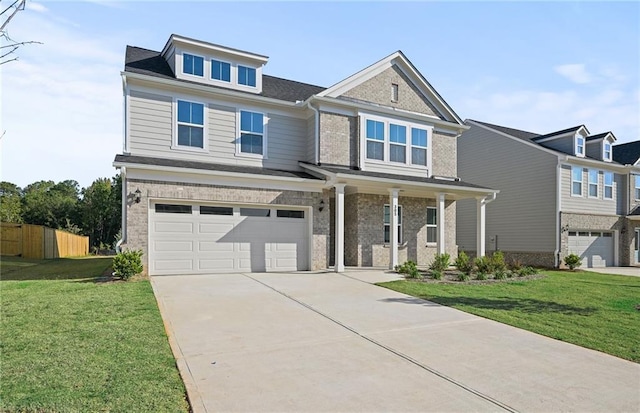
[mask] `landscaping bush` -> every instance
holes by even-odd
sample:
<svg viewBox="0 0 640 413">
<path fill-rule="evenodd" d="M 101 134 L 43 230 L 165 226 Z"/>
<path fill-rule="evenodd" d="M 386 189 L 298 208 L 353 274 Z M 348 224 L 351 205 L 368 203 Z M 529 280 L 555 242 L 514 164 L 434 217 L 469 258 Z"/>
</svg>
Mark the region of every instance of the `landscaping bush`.
<svg viewBox="0 0 640 413">
<path fill-rule="evenodd" d="M 489 258 L 485 256 L 486 257 L 479 257 L 475 258 L 474 263 L 478 273 L 484 273 L 485 275 L 492 272 L 492 267 L 491 262 Z"/>
<path fill-rule="evenodd" d="M 430 266 L 429 269 L 433 271 L 438 271 L 442 272 L 444 271 L 449 267 L 450 263 L 450 256 L 447 252 L 442 254 L 436 254 L 433 261 Z"/>
<path fill-rule="evenodd" d="M 115 275 L 124 280 L 127 280 L 143 271 L 143 268 L 141 260 L 143 253 L 141 250 L 127 250 L 117 254 L 113 259 L 113 264 L 112 264 Z"/>
<path fill-rule="evenodd" d="M 521 261 L 517 259 L 513 259 L 510 266 L 510 269 L 517 272 L 519 270 L 523 267 L 523 265 Z"/>
<path fill-rule="evenodd" d="M 420 273 L 415 262 L 412 261 L 408 261 L 403 264 L 395 267 L 396 272 L 401 273 L 399 274 L 404 274 L 406 278 L 420 278 Z"/>
<path fill-rule="evenodd" d="M 470 277 L 469 274 L 462 272 L 458 275 L 458 276 L 457 280 L 463 282 L 468 281 Z"/>
<path fill-rule="evenodd" d="M 532 267 L 528 266 L 521 268 L 517 273 L 519 277 L 529 276 L 530 275 L 534 275 L 538 273 L 538 270 Z"/>
<path fill-rule="evenodd" d="M 480 271 L 479 270 L 476 274 L 476 279 L 479 280 L 487 280 L 488 276 L 487 277 L 487 273 Z"/>
<path fill-rule="evenodd" d="M 457 259 L 455 260 L 454 265 L 463 273 L 468 276 L 472 272 L 473 268 L 473 262 L 465 252 L 461 251 L 458 255 Z"/>
<path fill-rule="evenodd" d="M 443 272 L 438 270 L 432 270 L 432 272 L 431 274 L 433 279 L 437 280 L 441 280 L 443 276 Z"/>
<path fill-rule="evenodd" d="M 495 251 L 490 258 L 491 272 L 495 273 L 498 272 L 504 272 L 507 268 L 502 251 Z"/>
<path fill-rule="evenodd" d="M 496 280 L 500 280 L 505 279 L 509 276 L 509 272 L 503 269 L 499 270 L 496 270 L 494 273 L 494 277 Z"/>
<path fill-rule="evenodd" d="M 571 253 L 573 254 L 570 254 L 564 258 L 564 264 L 568 266 L 570 270 L 574 270 L 577 267 L 581 266 L 582 262 L 579 256 L 575 254 Z"/>
</svg>

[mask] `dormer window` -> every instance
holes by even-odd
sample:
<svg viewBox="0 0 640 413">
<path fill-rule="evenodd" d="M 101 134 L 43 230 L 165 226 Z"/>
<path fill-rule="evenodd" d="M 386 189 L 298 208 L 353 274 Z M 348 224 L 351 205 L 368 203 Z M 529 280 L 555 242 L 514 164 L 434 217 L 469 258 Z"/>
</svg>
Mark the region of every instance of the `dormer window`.
<svg viewBox="0 0 640 413">
<path fill-rule="evenodd" d="M 238 65 L 238 85 L 244 85 L 254 87 L 256 86 L 256 69 L 240 65 Z"/>
<path fill-rule="evenodd" d="M 603 145 L 603 159 L 606 161 L 611 161 L 612 150 L 612 146 L 610 142 L 606 141 L 605 141 Z"/>
<path fill-rule="evenodd" d="M 183 56 L 183 73 L 201 77 L 205 76 L 204 75 L 204 61 L 203 57 L 198 56 L 190 54 L 184 53 Z"/>
<path fill-rule="evenodd" d="M 576 136 L 575 149 L 575 155 L 578 156 L 584 156 L 585 154 L 585 139 L 582 135 L 578 135 Z"/>
<path fill-rule="evenodd" d="M 231 82 L 231 64 L 229 63 L 213 59 L 211 61 L 211 79 L 218 80 L 226 82 Z"/>
</svg>

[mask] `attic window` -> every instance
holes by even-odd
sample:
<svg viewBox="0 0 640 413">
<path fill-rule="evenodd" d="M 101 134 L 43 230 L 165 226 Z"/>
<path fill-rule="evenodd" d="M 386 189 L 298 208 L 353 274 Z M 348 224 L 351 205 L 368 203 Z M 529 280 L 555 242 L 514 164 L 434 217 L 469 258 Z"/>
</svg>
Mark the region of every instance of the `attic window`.
<svg viewBox="0 0 640 413">
<path fill-rule="evenodd" d="M 185 53 L 183 55 L 183 73 L 201 77 L 203 77 L 204 69 L 204 61 L 203 57 L 193 55 Z"/>
<path fill-rule="evenodd" d="M 575 155 L 578 156 L 584 156 L 584 149 L 585 139 L 582 135 L 578 135 L 576 136 L 575 147 Z"/>
<path fill-rule="evenodd" d="M 398 102 L 399 88 L 398 84 L 391 83 L 391 101 L 394 102 Z"/>
<path fill-rule="evenodd" d="M 610 161 L 611 159 L 611 143 L 607 141 L 605 141 L 604 144 L 604 152 L 603 156 L 604 160 Z"/>
</svg>

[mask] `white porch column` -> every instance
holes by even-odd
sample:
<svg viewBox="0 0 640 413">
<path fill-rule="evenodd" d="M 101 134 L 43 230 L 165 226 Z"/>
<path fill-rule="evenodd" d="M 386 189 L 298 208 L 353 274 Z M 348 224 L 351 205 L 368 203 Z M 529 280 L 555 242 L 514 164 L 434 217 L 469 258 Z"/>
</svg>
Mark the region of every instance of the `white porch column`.
<svg viewBox="0 0 640 413">
<path fill-rule="evenodd" d="M 443 254 L 446 252 L 445 249 L 446 242 L 445 237 L 445 230 L 446 226 L 445 217 L 445 193 L 436 193 L 437 211 L 437 254 Z"/>
<path fill-rule="evenodd" d="M 476 215 L 477 223 L 477 244 L 476 253 L 477 257 L 482 257 L 486 255 L 485 240 L 486 240 L 485 219 L 485 209 L 486 203 L 484 197 L 477 197 L 477 217 Z"/>
<path fill-rule="evenodd" d="M 335 272 L 344 272 L 344 191 L 346 184 L 339 183 L 334 185 L 335 191 L 335 209 L 336 207 L 335 216 Z"/>
<path fill-rule="evenodd" d="M 389 268 L 393 270 L 397 264 L 398 266 L 398 197 L 399 189 L 389 189 L 390 195 L 390 261 Z"/>
</svg>

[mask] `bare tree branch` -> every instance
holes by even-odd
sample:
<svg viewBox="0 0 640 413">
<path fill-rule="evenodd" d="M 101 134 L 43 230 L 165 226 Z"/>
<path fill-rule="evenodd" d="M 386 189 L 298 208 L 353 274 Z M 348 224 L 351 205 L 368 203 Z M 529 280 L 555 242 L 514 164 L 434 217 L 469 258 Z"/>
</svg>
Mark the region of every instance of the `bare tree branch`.
<svg viewBox="0 0 640 413">
<path fill-rule="evenodd" d="M 11 38 L 6 28 L 9 23 L 18 12 L 24 10 L 26 5 L 26 0 L 15 0 L 0 13 L 0 17 L 11 11 L 9 15 L 1 22 L 0 29 L 0 38 L 4 38 L 4 44 L 0 46 L 0 65 L 2 65 L 19 59 L 15 57 L 6 60 L 2 60 L 14 54 L 21 46 L 29 44 L 42 44 L 41 42 L 33 41 L 16 41 Z M 5 50 L 9 48 L 9 52 Z M 2 0 L 0 0 L 1 4 Z"/>
<path fill-rule="evenodd" d="M 26 0 L 16 0 L 15 2 L 4 11 L 2 12 L 3 14 L 8 10 L 13 7 L 15 9 L 14 10 L 8 18 L 4 21 L 0 27 L 0 31 L 4 32 L 6 27 L 11 20 L 19 11 L 24 10 L 26 4 Z"/>
</svg>

